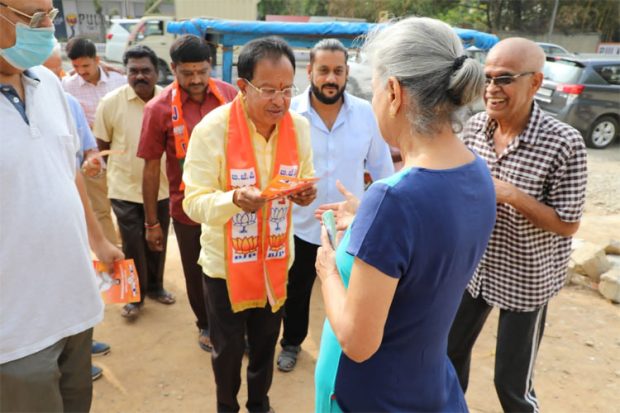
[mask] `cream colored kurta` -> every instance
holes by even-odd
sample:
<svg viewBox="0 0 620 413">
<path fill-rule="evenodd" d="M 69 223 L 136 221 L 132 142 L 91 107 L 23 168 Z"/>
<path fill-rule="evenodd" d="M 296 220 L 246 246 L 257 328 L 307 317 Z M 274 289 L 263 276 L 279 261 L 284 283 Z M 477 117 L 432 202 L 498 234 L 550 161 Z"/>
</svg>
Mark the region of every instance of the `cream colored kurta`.
<svg viewBox="0 0 620 413">
<path fill-rule="evenodd" d="M 97 109 L 93 131 L 96 138 L 110 143 L 110 149 L 121 151 L 121 154 L 112 154 L 108 157 L 107 170 L 108 198 L 139 203 L 143 203 L 142 192 L 142 185 L 144 162 L 137 154 L 145 102 L 140 99 L 129 85 L 125 85 L 107 94 L 101 101 Z M 165 172 L 165 155 L 161 161 L 158 200 L 168 199 L 168 182 Z M 157 85 L 155 91 L 155 97 L 163 90 Z"/>
<path fill-rule="evenodd" d="M 242 210 L 233 203 L 233 191 L 226 191 L 227 176 L 226 163 L 226 134 L 231 104 L 227 104 L 212 111 L 193 129 L 184 166 L 183 180 L 186 186 L 183 207 L 187 215 L 197 222 L 202 223 L 201 250 L 199 261 L 204 273 L 214 278 L 226 278 L 225 245 L 225 225 L 230 218 Z M 265 188 L 272 176 L 272 169 L 276 148 L 277 127 L 268 141 L 258 133 L 253 123 L 248 119 L 248 124 L 254 150 L 260 182 L 260 188 Z M 309 125 L 305 118 L 290 111 L 296 129 L 300 172 L 300 177 L 305 178 L 314 176 Z M 293 231 L 291 227 L 289 241 L 289 269 L 294 258 Z"/>
</svg>

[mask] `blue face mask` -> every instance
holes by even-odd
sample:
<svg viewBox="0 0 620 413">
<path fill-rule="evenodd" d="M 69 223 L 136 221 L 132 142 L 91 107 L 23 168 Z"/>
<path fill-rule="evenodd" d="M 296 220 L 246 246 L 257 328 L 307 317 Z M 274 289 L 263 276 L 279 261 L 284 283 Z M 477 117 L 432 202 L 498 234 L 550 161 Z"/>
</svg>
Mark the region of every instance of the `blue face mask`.
<svg viewBox="0 0 620 413">
<path fill-rule="evenodd" d="M 51 54 L 55 45 L 54 31 L 54 27 L 32 28 L 20 22 L 15 24 L 16 30 L 16 41 L 14 46 L 6 49 L 0 49 L 0 56 L 10 64 L 17 69 L 24 70 L 44 63 Z"/>
</svg>

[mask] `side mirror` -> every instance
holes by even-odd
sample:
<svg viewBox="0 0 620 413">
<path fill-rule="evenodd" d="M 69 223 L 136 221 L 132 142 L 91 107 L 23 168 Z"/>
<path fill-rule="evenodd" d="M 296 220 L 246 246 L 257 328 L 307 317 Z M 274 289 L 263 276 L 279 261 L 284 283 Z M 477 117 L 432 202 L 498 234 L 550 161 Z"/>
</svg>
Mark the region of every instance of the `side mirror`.
<svg viewBox="0 0 620 413">
<path fill-rule="evenodd" d="M 138 33 L 136 37 L 137 40 L 140 41 L 144 39 L 145 37 L 146 36 L 142 33 Z"/>
</svg>

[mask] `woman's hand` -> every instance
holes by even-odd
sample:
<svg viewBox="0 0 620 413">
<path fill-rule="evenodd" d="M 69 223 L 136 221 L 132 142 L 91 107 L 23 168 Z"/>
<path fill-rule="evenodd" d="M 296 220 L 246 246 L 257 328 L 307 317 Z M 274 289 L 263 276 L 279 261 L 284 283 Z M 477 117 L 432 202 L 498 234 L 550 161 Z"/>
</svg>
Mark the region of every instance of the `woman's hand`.
<svg viewBox="0 0 620 413">
<path fill-rule="evenodd" d="M 346 230 L 350 225 L 354 218 L 360 202 L 356 196 L 347 190 L 339 180 L 335 182 L 338 189 L 344 197 L 345 201 L 320 205 L 315 211 L 315 217 L 320 221 L 323 213 L 324 212 L 331 209 L 334 213 L 336 220 L 336 229 L 340 231 Z"/>
<path fill-rule="evenodd" d="M 335 257 L 335 251 L 332 247 L 326 230 L 323 225 L 321 228 L 321 242 L 322 244 L 317 251 L 317 256 L 315 264 L 316 272 L 323 284 L 329 277 L 333 276 L 340 277 L 336 266 Z"/>
</svg>

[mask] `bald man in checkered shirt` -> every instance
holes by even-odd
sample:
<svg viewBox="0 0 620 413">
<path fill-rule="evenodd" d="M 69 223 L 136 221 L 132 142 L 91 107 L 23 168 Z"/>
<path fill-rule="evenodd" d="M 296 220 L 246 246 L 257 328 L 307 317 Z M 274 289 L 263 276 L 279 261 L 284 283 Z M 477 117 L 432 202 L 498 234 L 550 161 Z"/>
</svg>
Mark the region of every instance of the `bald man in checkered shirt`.
<svg viewBox="0 0 620 413">
<path fill-rule="evenodd" d="M 484 94 L 486 111 L 471 118 L 462 134 L 465 143 L 487 161 L 495 183 L 497 203 L 497 220 L 487 250 L 465 292 L 449 337 L 449 355 L 457 371 L 463 390 L 467 390 L 472 348 L 492 308 L 497 307 L 500 311 L 497 335 L 495 367 L 495 386 L 503 410 L 507 412 L 537 412 L 539 408 L 533 386 L 533 370 L 544 327 L 548 301 L 564 286 L 572 236 L 577 231 L 583 210 L 587 174 L 585 145 L 578 131 L 543 112 L 534 101 L 534 95 L 543 82 L 544 51 L 533 42 L 519 37 L 500 41 L 489 53 L 485 65 L 487 84 Z"/>
</svg>

